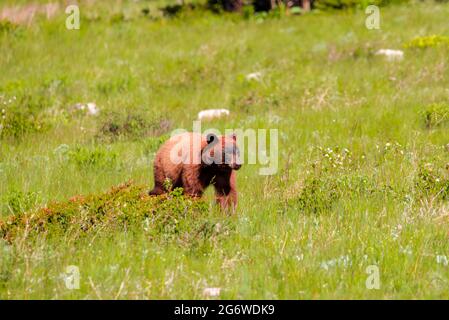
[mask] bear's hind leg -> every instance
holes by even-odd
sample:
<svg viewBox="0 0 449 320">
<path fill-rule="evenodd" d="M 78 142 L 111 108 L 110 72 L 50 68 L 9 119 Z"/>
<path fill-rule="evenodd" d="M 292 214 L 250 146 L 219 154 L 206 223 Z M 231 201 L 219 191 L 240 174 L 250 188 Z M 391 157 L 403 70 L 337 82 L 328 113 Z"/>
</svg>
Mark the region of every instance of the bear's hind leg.
<svg viewBox="0 0 449 320">
<path fill-rule="evenodd" d="M 147 193 L 151 196 L 153 196 L 160 195 L 165 193 L 165 190 L 161 187 L 157 185 L 152 189 L 152 190 Z"/>
<path fill-rule="evenodd" d="M 166 191 L 163 184 L 165 179 L 165 176 L 162 169 L 162 165 L 160 163 L 159 159 L 156 159 L 154 166 L 154 184 L 155 184 L 154 188 L 150 191 L 147 193 L 151 196 L 160 195 L 166 193 Z"/>
</svg>

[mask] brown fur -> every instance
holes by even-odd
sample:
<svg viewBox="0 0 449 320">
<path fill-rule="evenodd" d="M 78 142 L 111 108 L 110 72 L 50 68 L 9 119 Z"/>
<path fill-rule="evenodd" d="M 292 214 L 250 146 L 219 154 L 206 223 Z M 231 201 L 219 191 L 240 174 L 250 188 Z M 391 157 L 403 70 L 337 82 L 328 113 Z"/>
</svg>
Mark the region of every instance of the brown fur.
<svg viewBox="0 0 449 320">
<path fill-rule="evenodd" d="M 197 133 L 184 133 L 171 138 L 162 145 L 158 151 L 154 163 L 154 175 L 155 187 L 148 193 L 151 195 L 159 195 L 167 192 L 163 184 L 168 178 L 171 182 L 173 188 L 182 187 L 185 194 L 195 197 L 201 197 L 206 189 L 210 184 L 214 185 L 216 197 L 216 201 L 223 209 L 230 208 L 235 209 L 237 202 L 236 177 L 235 171 L 241 166 L 236 164 L 236 156 L 232 155 L 232 164 L 208 164 L 201 160 L 201 155 L 208 145 L 207 138 Z M 172 150 L 181 146 L 187 147 L 189 158 L 196 157 L 197 163 L 173 163 L 170 157 Z M 228 137 L 222 136 L 218 138 L 217 147 L 211 151 L 212 156 L 217 151 L 223 151 L 225 142 L 235 146 L 235 137 Z M 197 150 L 194 150 L 193 138 L 199 141 Z"/>
</svg>

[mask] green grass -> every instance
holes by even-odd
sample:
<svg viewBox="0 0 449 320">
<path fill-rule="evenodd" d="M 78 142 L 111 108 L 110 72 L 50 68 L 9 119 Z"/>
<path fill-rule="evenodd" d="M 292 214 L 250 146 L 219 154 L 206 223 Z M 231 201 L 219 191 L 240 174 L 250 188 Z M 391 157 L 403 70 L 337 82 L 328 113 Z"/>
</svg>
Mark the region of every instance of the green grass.
<svg viewBox="0 0 449 320">
<path fill-rule="evenodd" d="M 449 256 L 449 147 L 447 46 L 403 47 L 418 36 L 447 36 L 449 5 L 432 3 L 381 8 L 381 30 L 366 30 L 363 11 L 245 19 L 238 15 L 215 15 L 205 12 L 189 12 L 178 18 L 144 17 L 140 12 L 144 4 L 125 1 L 123 7 L 95 4 L 82 10 L 81 31 L 66 31 L 64 13 L 51 20 L 38 19 L 29 27 L 8 28 L 0 32 L 0 105 L 2 109 L 0 151 L 0 209 L 2 221 L 17 221 L 0 245 L 0 299 L 69 299 L 204 298 L 204 287 L 221 287 L 221 298 L 311 299 L 342 298 L 448 298 L 449 267 L 442 256 Z M 279 170 L 275 176 L 259 176 L 258 165 L 244 165 L 238 173 L 239 204 L 235 216 L 226 216 L 213 205 L 213 191 L 208 191 L 197 211 L 194 203 L 177 195 L 165 201 L 142 199 L 138 196 L 152 186 L 152 160 L 159 145 L 167 138 L 171 128 L 191 128 L 198 111 L 207 108 L 230 108 L 229 118 L 203 123 L 203 128 L 279 128 Z M 78 265 L 81 278 L 79 290 L 68 290 L 61 276 L 69 265 Z M 368 265 L 378 265 L 380 273 L 380 290 L 368 290 L 365 285 Z M 403 49 L 404 61 L 390 62 L 372 53 L 381 48 Z M 132 179 L 136 184 L 121 200 L 110 199 L 109 189 Z M 98 117 L 72 111 L 72 105 L 94 101 L 100 109 Z M 45 220 L 47 228 L 37 228 L 31 215 L 45 213 L 44 207 L 53 208 L 54 219 Z M 262 71 L 263 82 L 246 82 L 245 74 Z M 83 194 L 88 204 L 78 206 L 69 198 Z M 147 222 L 151 213 L 159 219 L 153 224 Z M 126 20 L 112 18 L 125 11 Z"/>
</svg>

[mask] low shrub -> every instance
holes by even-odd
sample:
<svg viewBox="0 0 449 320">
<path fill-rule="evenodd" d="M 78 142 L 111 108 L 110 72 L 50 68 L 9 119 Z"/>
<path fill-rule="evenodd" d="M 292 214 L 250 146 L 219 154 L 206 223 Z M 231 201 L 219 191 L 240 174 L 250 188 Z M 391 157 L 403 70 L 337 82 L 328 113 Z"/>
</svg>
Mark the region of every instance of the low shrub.
<svg viewBox="0 0 449 320">
<path fill-rule="evenodd" d="M 182 3 L 184 4 L 179 4 L 167 5 L 161 8 L 160 9 L 164 16 L 167 17 L 178 17 L 189 12 L 196 10 L 203 10 L 204 6 L 200 4 L 194 3 Z"/>
<path fill-rule="evenodd" d="M 0 101 L 1 108 L 0 113 L 0 139 L 10 137 L 18 139 L 29 133 L 34 133 L 43 132 L 49 129 L 52 125 L 51 120 L 43 112 L 48 103 L 48 101 L 43 98 L 35 98 L 28 96 L 17 98 L 16 97 L 8 98 L 1 96 Z"/>
<path fill-rule="evenodd" d="M 1 113 L 3 117 L 0 122 L 0 138 L 11 137 L 16 138 L 20 138 L 25 135 L 29 133 L 36 133 L 43 132 L 49 129 L 50 125 L 44 118 L 38 115 L 32 114 L 27 113 L 20 110 L 12 110 L 2 109 Z"/>
<path fill-rule="evenodd" d="M 357 172 L 357 163 L 353 158 L 352 154 L 347 148 L 324 148 L 318 147 L 316 158 L 310 162 L 309 166 L 304 173 L 305 177 L 299 189 L 292 198 L 289 195 L 289 202 L 291 206 L 298 209 L 303 212 L 317 214 L 331 211 L 336 204 L 341 200 L 350 200 L 351 202 L 369 199 L 391 199 L 404 200 L 407 190 L 395 185 L 394 186 L 387 183 L 380 183 L 371 175 L 363 175 Z"/>
<path fill-rule="evenodd" d="M 214 239 L 220 235 L 228 233 L 229 227 L 214 222 L 207 215 L 209 205 L 203 201 L 183 196 L 183 190 L 178 188 L 166 195 L 153 197 L 147 195 L 148 188 L 130 182 L 113 188 L 105 193 L 86 196 L 75 196 L 68 201 L 50 203 L 47 207 L 35 209 L 18 215 L 12 215 L 0 221 L 0 237 L 10 242 L 17 238 L 24 239 L 30 239 L 38 236 L 53 237 L 62 236 L 76 238 L 101 232 L 111 234 L 115 231 L 126 230 L 130 232 L 136 228 L 144 231 L 150 241 L 158 241 L 163 242 L 174 241 L 180 245 L 196 246 L 207 240 Z"/>
<path fill-rule="evenodd" d="M 304 183 L 303 187 L 295 200 L 295 206 L 302 211 L 309 213 L 316 213 L 323 212 L 331 210 L 334 203 L 338 200 L 339 196 L 336 188 L 337 186 L 335 181 L 331 179 L 325 179 L 318 177 L 308 177 Z"/>
<path fill-rule="evenodd" d="M 101 140 L 114 141 L 118 139 L 136 139 L 151 136 L 156 137 L 167 133 L 171 127 L 171 121 L 163 118 L 151 118 L 139 113 L 120 114 L 120 113 L 111 112 L 105 116 L 96 137 Z"/>
<path fill-rule="evenodd" d="M 422 113 L 426 127 L 429 128 L 433 128 L 442 125 L 446 123 L 449 123 L 449 106 L 448 104 L 440 103 L 436 103 L 428 106 L 427 107 Z"/>
<path fill-rule="evenodd" d="M 18 26 L 17 25 L 10 22 L 11 21 L 4 20 L 2 21 L 0 21 L 0 34 L 5 33 L 11 33 L 17 30 L 18 28 Z"/>
<path fill-rule="evenodd" d="M 404 45 L 405 48 L 416 48 L 421 49 L 434 47 L 441 46 L 449 46 L 449 37 L 437 35 L 432 35 L 430 36 L 423 36 L 417 37 L 406 43 Z"/>
<path fill-rule="evenodd" d="M 449 163 L 443 167 L 430 163 L 420 163 L 417 175 L 415 179 L 415 186 L 416 190 L 417 198 L 430 198 L 442 200 L 446 201 L 449 200 Z"/>
</svg>

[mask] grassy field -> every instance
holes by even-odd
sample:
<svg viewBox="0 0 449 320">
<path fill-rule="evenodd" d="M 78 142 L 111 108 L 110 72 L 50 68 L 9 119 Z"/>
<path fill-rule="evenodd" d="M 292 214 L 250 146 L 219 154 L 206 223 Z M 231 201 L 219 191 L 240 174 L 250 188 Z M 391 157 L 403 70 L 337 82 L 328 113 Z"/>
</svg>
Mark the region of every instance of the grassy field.
<svg viewBox="0 0 449 320">
<path fill-rule="evenodd" d="M 264 16 L 216 15 L 203 11 L 185 13 L 173 19 L 157 16 L 152 2 L 149 17 L 140 13 L 146 2 L 124 2 L 81 5 L 81 30 L 66 30 L 64 10 L 49 20 L 37 17 L 29 27 L 0 24 L 0 106 L 2 110 L 0 140 L 0 224 L 4 240 L 0 241 L 0 299 L 115 299 L 207 298 L 204 288 L 222 288 L 218 299 L 449 298 L 449 98 L 448 29 L 449 5 L 433 3 L 385 7 L 381 9 L 381 30 L 367 30 L 364 11 L 304 14 L 300 16 Z M 239 205 L 235 215 L 227 216 L 214 207 L 212 189 L 199 204 L 176 193 L 162 199 L 150 199 L 143 194 L 152 187 L 152 160 L 159 145 L 177 128 L 191 129 L 199 110 L 210 108 L 229 108 L 230 117 L 203 123 L 203 128 L 275 128 L 279 130 L 279 171 L 273 176 L 258 175 L 259 165 L 245 165 L 238 172 Z M 80 289 L 69 290 L 62 275 L 70 265 L 80 268 Z M 404 49 L 404 60 L 394 62 L 373 54 L 380 48 Z M 378 266 L 381 287 L 371 290 L 367 288 L 367 266 Z M 73 107 L 77 103 L 96 102 L 100 114 L 96 116 Z M 419 46 L 403 47 L 416 37 L 440 35 Z M 261 71 L 262 81 L 246 81 L 246 74 Z M 110 189 L 132 180 L 131 184 Z"/>
</svg>

